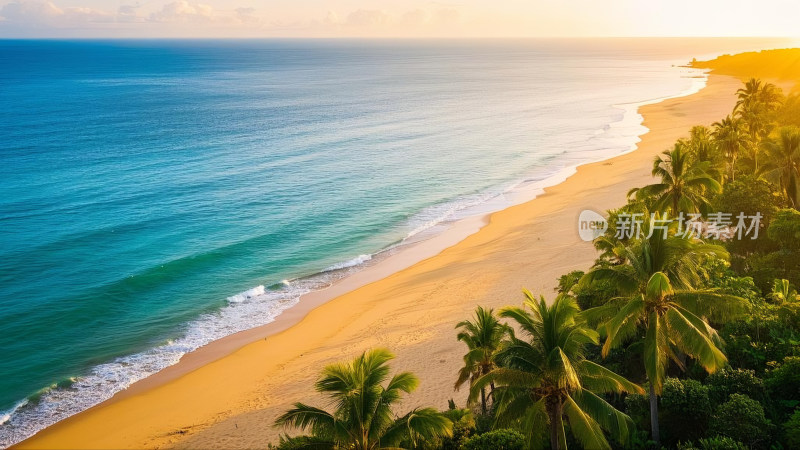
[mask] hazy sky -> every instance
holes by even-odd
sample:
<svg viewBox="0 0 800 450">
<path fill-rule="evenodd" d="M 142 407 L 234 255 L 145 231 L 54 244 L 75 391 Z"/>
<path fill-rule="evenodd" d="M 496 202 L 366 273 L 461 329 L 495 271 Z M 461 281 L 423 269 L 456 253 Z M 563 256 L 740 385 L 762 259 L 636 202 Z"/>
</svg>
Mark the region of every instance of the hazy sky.
<svg viewBox="0 0 800 450">
<path fill-rule="evenodd" d="M 0 37 L 385 37 L 520 37 L 543 36 L 795 36 L 799 34 L 800 3 L 796 0 L 558 0 L 445 0 L 439 1 L 391 0 L 0 0 Z"/>
</svg>

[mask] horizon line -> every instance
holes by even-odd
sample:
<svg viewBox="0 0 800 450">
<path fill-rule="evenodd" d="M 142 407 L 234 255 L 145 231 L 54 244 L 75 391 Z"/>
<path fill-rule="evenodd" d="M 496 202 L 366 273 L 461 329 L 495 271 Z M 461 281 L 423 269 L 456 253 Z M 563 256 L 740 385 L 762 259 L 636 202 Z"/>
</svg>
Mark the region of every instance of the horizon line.
<svg viewBox="0 0 800 450">
<path fill-rule="evenodd" d="M 800 36 L 692 36 L 662 35 L 656 36 L 649 35 L 631 36 L 597 35 L 575 36 L 562 36 L 556 35 L 554 36 L 406 36 L 270 36 L 257 37 L 211 36 L 207 37 L 191 36 L 182 37 L 178 36 L 128 37 L 109 36 L 103 37 L 70 37 L 48 36 L 32 36 L 8 37 L 0 36 L 0 41 L 17 40 L 59 40 L 82 41 L 115 40 L 140 40 L 144 41 L 163 40 L 237 40 L 241 41 L 250 40 L 364 40 L 386 41 L 391 40 L 407 40 L 411 41 L 432 40 L 452 41 L 461 40 L 572 40 L 599 39 L 796 39 L 800 41 Z"/>
</svg>

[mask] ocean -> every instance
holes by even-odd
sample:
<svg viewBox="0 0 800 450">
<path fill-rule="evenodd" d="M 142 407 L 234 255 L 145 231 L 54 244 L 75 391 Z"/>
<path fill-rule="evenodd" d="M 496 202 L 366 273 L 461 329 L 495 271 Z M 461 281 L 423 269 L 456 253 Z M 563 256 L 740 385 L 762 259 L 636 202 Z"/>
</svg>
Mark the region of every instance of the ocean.
<svg viewBox="0 0 800 450">
<path fill-rule="evenodd" d="M 576 39 L 460 41 L 262 40 L 0 41 L 0 386 L 0 448 L 104 400 L 139 379 L 177 362 L 182 355 L 220 337 L 270 322 L 306 292 L 324 287 L 412 240 L 422 238 L 475 211 L 502 207 L 510 192 L 547 180 L 581 163 L 608 158 L 631 150 L 643 131 L 637 105 L 693 92 L 704 86 L 705 74 L 682 66 L 691 60 L 733 51 L 780 46 L 775 40 Z"/>
</svg>

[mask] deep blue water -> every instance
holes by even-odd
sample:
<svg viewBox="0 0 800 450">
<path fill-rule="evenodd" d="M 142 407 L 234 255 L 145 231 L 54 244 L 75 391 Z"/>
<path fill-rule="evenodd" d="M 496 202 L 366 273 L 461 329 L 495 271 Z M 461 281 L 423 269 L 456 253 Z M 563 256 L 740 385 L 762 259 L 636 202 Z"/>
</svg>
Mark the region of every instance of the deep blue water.
<svg viewBox="0 0 800 450">
<path fill-rule="evenodd" d="M 741 41 L 705 41 L 701 47 L 680 40 L 572 41 L 109 41 L 0 41 L 0 398 L 0 412 L 28 402 L 0 420 L 0 447 L 100 400 L 139 378 L 177 361 L 181 354 L 215 338 L 267 322 L 304 292 L 330 280 L 323 277 L 298 279 L 334 267 L 350 266 L 430 225 L 459 216 L 458 211 L 526 180 L 541 179 L 562 168 L 627 151 L 643 130 L 628 105 L 690 90 L 697 73 L 674 66 L 695 57 L 743 46 Z"/>
</svg>

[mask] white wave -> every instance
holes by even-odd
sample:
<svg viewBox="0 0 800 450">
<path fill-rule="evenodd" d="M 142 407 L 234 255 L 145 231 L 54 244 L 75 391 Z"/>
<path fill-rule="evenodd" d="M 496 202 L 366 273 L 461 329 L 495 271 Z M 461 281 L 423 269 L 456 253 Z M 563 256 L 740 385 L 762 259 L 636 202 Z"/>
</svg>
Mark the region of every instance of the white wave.
<svg viewBox="0 0 800 450">
<path fill-rule="evenodd" d="M 257 296 L 265 295 L 265 287 L 262 285 L 260 285 L 255 287 L 235 295 L 227 298 L 228 302 L 233 303 L 240 303 Z"/>
<path fill-rule="evenodd" d="M 323 285 L 323 281 L 313 280 L 275 292 L 267 292 L 261 285 L 232 297 L 237 298 L 217 312 L 204 315 L 186 325 L 181 337 L 169 340 L 163 344 L 143 352 L 118 358 L 94 367 L 88 374 L 77 377 L 72 385 L 63 388 L 54 386 L 43 390 L 36 401 L 23 401 L 10 410 L 0 413 L 0 448 L 5 448 L 29 437 L 44 428 L 111 398 L 116 393 L 127 388 L 134 383 L 178 362 L 182 356 L 220 338 L 272 322 L 283 311 L 296 304 L 300 296 Z"/>
<path fill-rule="evenodd" d="M 339 263 L 333 265 L 327 268 L 322 272 L 334 271 L 357 266 L 362 264 L 372 259 L 374 257 L 370 254 L 363 254 L 352 259 Z"/>
<path fill-rule="evenodd" d="M 7 411 L 0 414 L 0 426 L 1 426 L 8 422 L 16 411 L 28 404 L 28 400 L 26 399 L 15 404 L 12 408 Z"/>
<path fill-rule="evenodd" d="M 485 203 L 489 200 L 498 195 L 500 189 L 494 188 L 481 193 L 459 197 L 453 201 L 428 207 L 413 217 L 408 221 L 408 227 L 412 229 L 407 233 L 403 241 L 406 241 L 441 224 L 452 222 L 465 217 L 470 214 L 461 214 L 472 208 Z"/>
</svg>

